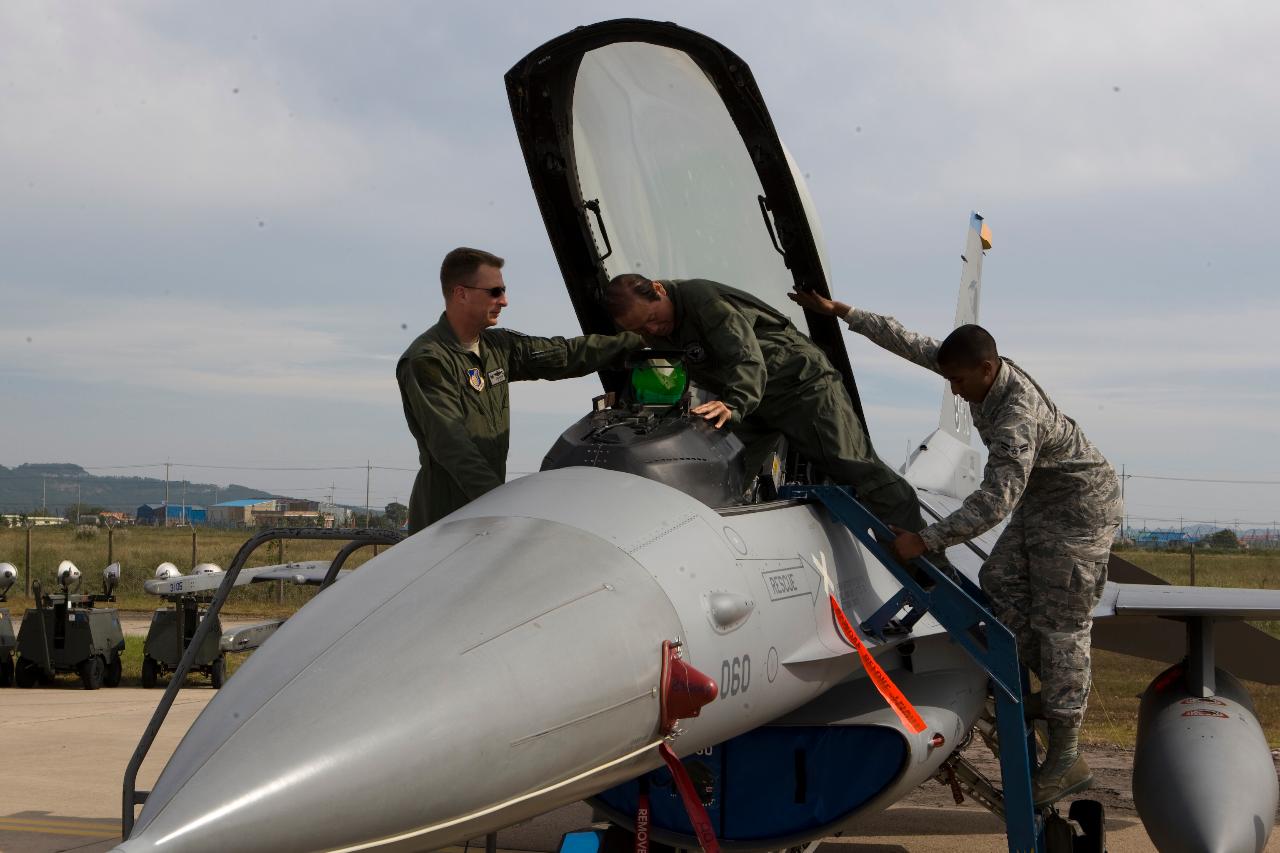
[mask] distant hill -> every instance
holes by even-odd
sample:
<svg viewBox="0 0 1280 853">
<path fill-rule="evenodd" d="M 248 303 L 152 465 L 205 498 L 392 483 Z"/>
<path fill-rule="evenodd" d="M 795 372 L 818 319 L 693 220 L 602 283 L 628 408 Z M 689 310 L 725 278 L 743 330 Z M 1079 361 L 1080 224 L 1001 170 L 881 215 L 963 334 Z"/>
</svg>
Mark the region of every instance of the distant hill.
<svg viewBox="0 0 1280 853">
<path fill-rule="evenodd" d="M 47 495 L 47 506 L 52 513 L 61 515 L 69 509 L 73 514 L 77 503 L 77 485 L 80 506 L 134 513 L 138 506 L 148 503 L 163 503 L 165 496 L 165 481 L 161 478 L 93 475 L 78 465 L 69 463 L 29 463 L 10 468 L 0 465 L 0 513 L 27 513 L 41 506 L 42 494 Z M 188 482 L 185 487 L 187 504 L 205 506 L 222 501 L 279 497 L 268 492 L 234 484 L 227 486 Z M 183 482 L 170 480 L 169 485 L 169 502 L 174 505 L 183 502 Z"/>
</svg>

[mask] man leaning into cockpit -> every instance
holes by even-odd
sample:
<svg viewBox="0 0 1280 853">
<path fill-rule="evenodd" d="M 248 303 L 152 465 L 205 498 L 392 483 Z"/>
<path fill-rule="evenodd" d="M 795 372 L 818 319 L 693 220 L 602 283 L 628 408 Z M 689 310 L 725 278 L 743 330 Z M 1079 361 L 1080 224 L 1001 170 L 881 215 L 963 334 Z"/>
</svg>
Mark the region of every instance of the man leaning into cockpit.
<svg viewBox="0 0 1280 853">
<path fill-rule="evenodd" d="M 634 273 L 615 277 L 605 289 L 605 306 L 619 328 L 643 335 L 651 347 L 683 350 L 685 368 L 692 381 L 721 398 L 698 406 L 691 410 L 719 427 L 729 426 L 748 447 L 748 453 L 782 433 L 793 448 L 837 483 L 855 486 L 859 499 L 884 522 L 914 532 L 924 528 L 916 491 L 877 456 L 844 388 L 841 375 L 812 341 L 798 331 L 785 315 L 749 294 L 723 284 L 703 279 L 653 281 Z"/>
</svg>

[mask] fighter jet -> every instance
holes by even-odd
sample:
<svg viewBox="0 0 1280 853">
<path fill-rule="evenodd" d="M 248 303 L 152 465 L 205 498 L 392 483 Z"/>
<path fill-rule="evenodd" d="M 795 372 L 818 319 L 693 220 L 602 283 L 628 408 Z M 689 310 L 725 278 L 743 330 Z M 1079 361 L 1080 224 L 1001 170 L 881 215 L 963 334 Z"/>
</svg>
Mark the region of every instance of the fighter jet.
<svg viewBox="0 0 1280 853">
<path fill-rule="evenodd" d="M 462 842 L 587 797 L 616 823 L 659 841 L 684 848 L 779 849 L 839 832 L 853 817 L 891 805 L 925 780 L 946 773 L 1011 821 L 1010 849 L 1045 849 L 1048 816 L 1035 814 L 1031 837 L 1013 832 L 1014 812 L 1030 812 L 1020 682 L 1003 627 L 983 612 L 972 585 L 995 531 L 947 554 L 963 577 L 958 584 L 929 566 L 924 585 L 890 561 L 849 494 L 810 482 L 809 465 L 779 449 L 762 470 L 745 470 L 741 441 L 687 414 L 693 388 L 668 401 L 638 400 L 631 376 L 611 372 L 590 412 L 565 430 L 538 473 L 508 482 L 372 560 L 291 617 L 212 699 L 174 753 L 135 819 L 132 791 L 125 795 L 126 851 L 428 850 Z M 716 279 L 746 290 L 787 314 L 827 352 L 861 413 L 852 367 L 834 320 L 806 316 L 784 296 L 791 287 L 830 292 L 822 238 L 805 182 L 780 141 L 747 64 L 714 40 L 671 24 L 626 19 L 580 28 L 537 48 L 512 68 L 505 81 L 532 184 L 582 330 L 613 332 L 597 294 L 619 272 Z M 1098 645 L 1175 663 L 1145 694 L 1134 789 L 1150 834 L 1162 850 L 1254 850 L 1266 843 L 1276 808 L 1276 781 L 1263 735 L 1242 688 L 1219 664 L 1253 680 L 1280 683 L 1277 643 L 1259 632 L 1224 619 L 1275 618 L 1280 593 L 1169 587 L 1116 562 L 1138 584 L 1110 583 L 1098 611 Z M 945 393 L 940 426 L 914 453 L 905 470 L 932 514 L 947 514 L 979 480 L 965 409 Z M 1022 763 L 997 784 L 976 777 L 958 751 L 975 729 Z M 974 216 L 965 252 L 959 319 L 976 319 L 985 222 Z"/>
</svg>

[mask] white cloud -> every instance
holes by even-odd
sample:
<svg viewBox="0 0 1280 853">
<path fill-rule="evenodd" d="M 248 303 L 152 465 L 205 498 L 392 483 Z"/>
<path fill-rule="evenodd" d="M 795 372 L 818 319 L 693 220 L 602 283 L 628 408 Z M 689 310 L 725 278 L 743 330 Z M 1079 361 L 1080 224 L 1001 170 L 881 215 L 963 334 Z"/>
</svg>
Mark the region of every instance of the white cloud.
<svg viewBox="0 0 1280 853">
<path fill-rule="evenodd" d="M 257 213 L 320 203 L 336 203 L 364 190 L 392 165 L 384 162 L 389 151 L 414 152 L 426 158 L 438 153 L 438 142 L 404 124 L 376 132 L 320 110 L 319 93 L 286 86 L 269 55 L 219 52 L 148 28 L 135 8 L 112 5 L 5 4 L 0 9 L 0 78 L 6 82 L 3 97 L 5 120 L 0 126 L 0 158 L 15 185 L 34 190 L 27 197 L 39 204 L 64 205 L 108 200 L 124 208 L 157 207 L 173 213 L 190 208 L 243 207 L 251 200 Z"/>
<path fill-rule="evenodd" d="M 351 402 L 386 402 L 398 399 L 391 354 L 360 349 L 359 341 L 367 336 L 358 314 L 301 308 L 286 312 L 255 312 L 249 307 L 194 300 L 153 298 L 108 300 L 92 297 L 78 300 L 74 312 L 47 309 L 37 314 L 24 312 L 25 320 L 12 313 L 0 320 L 0 358 L 12 375 L 50 381 L 95 377 L 122 384 L 197 394 L 292 397 Z"/>
</svg>

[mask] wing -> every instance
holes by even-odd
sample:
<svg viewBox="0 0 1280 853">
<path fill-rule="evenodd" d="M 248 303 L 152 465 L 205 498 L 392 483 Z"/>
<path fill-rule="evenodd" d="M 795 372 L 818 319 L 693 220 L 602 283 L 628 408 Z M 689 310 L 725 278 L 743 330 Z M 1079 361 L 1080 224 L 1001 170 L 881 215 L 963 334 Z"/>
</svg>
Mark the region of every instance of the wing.
<svg viewBox="0 0 1280 853">
<path fill-rule="evenodd" d="M 1094 647 L 1173 664 L 1183 659 L 1187 652 L 1187 620 L 1194 616 L 1212 616 L 1215 622 L 1214 639 L 1216 664 L 1240 677 L 1265 684 L 1280 684 L 1280 639 L 1242 620 L 1255 619 L 1280 619 L 1280 591 L 1271 590 L 1173 586 L 1113 553 L 1108 566 L 1109 581 L 1094 616 L 1093 641 Z"/>
<path fill-rule="evenodd" d="M 240 586 L 255 582 L 273 580 L 286 580 L 299 584 L 321 584 L 330 565 L 329 561 L 319 560 L 270 565 L 243 569 L 236 577 L 234 586 Z M 144 589 L 147 593 L 159 596 L 172 596 L 214 591 L 221 585 L 226 571 L 199 574 L 182 576 L 166 579 L 152 579 L 144 582 Z M 349 570 L 341 570 L 339 576 L 347 574 Z"/>
</svg>

